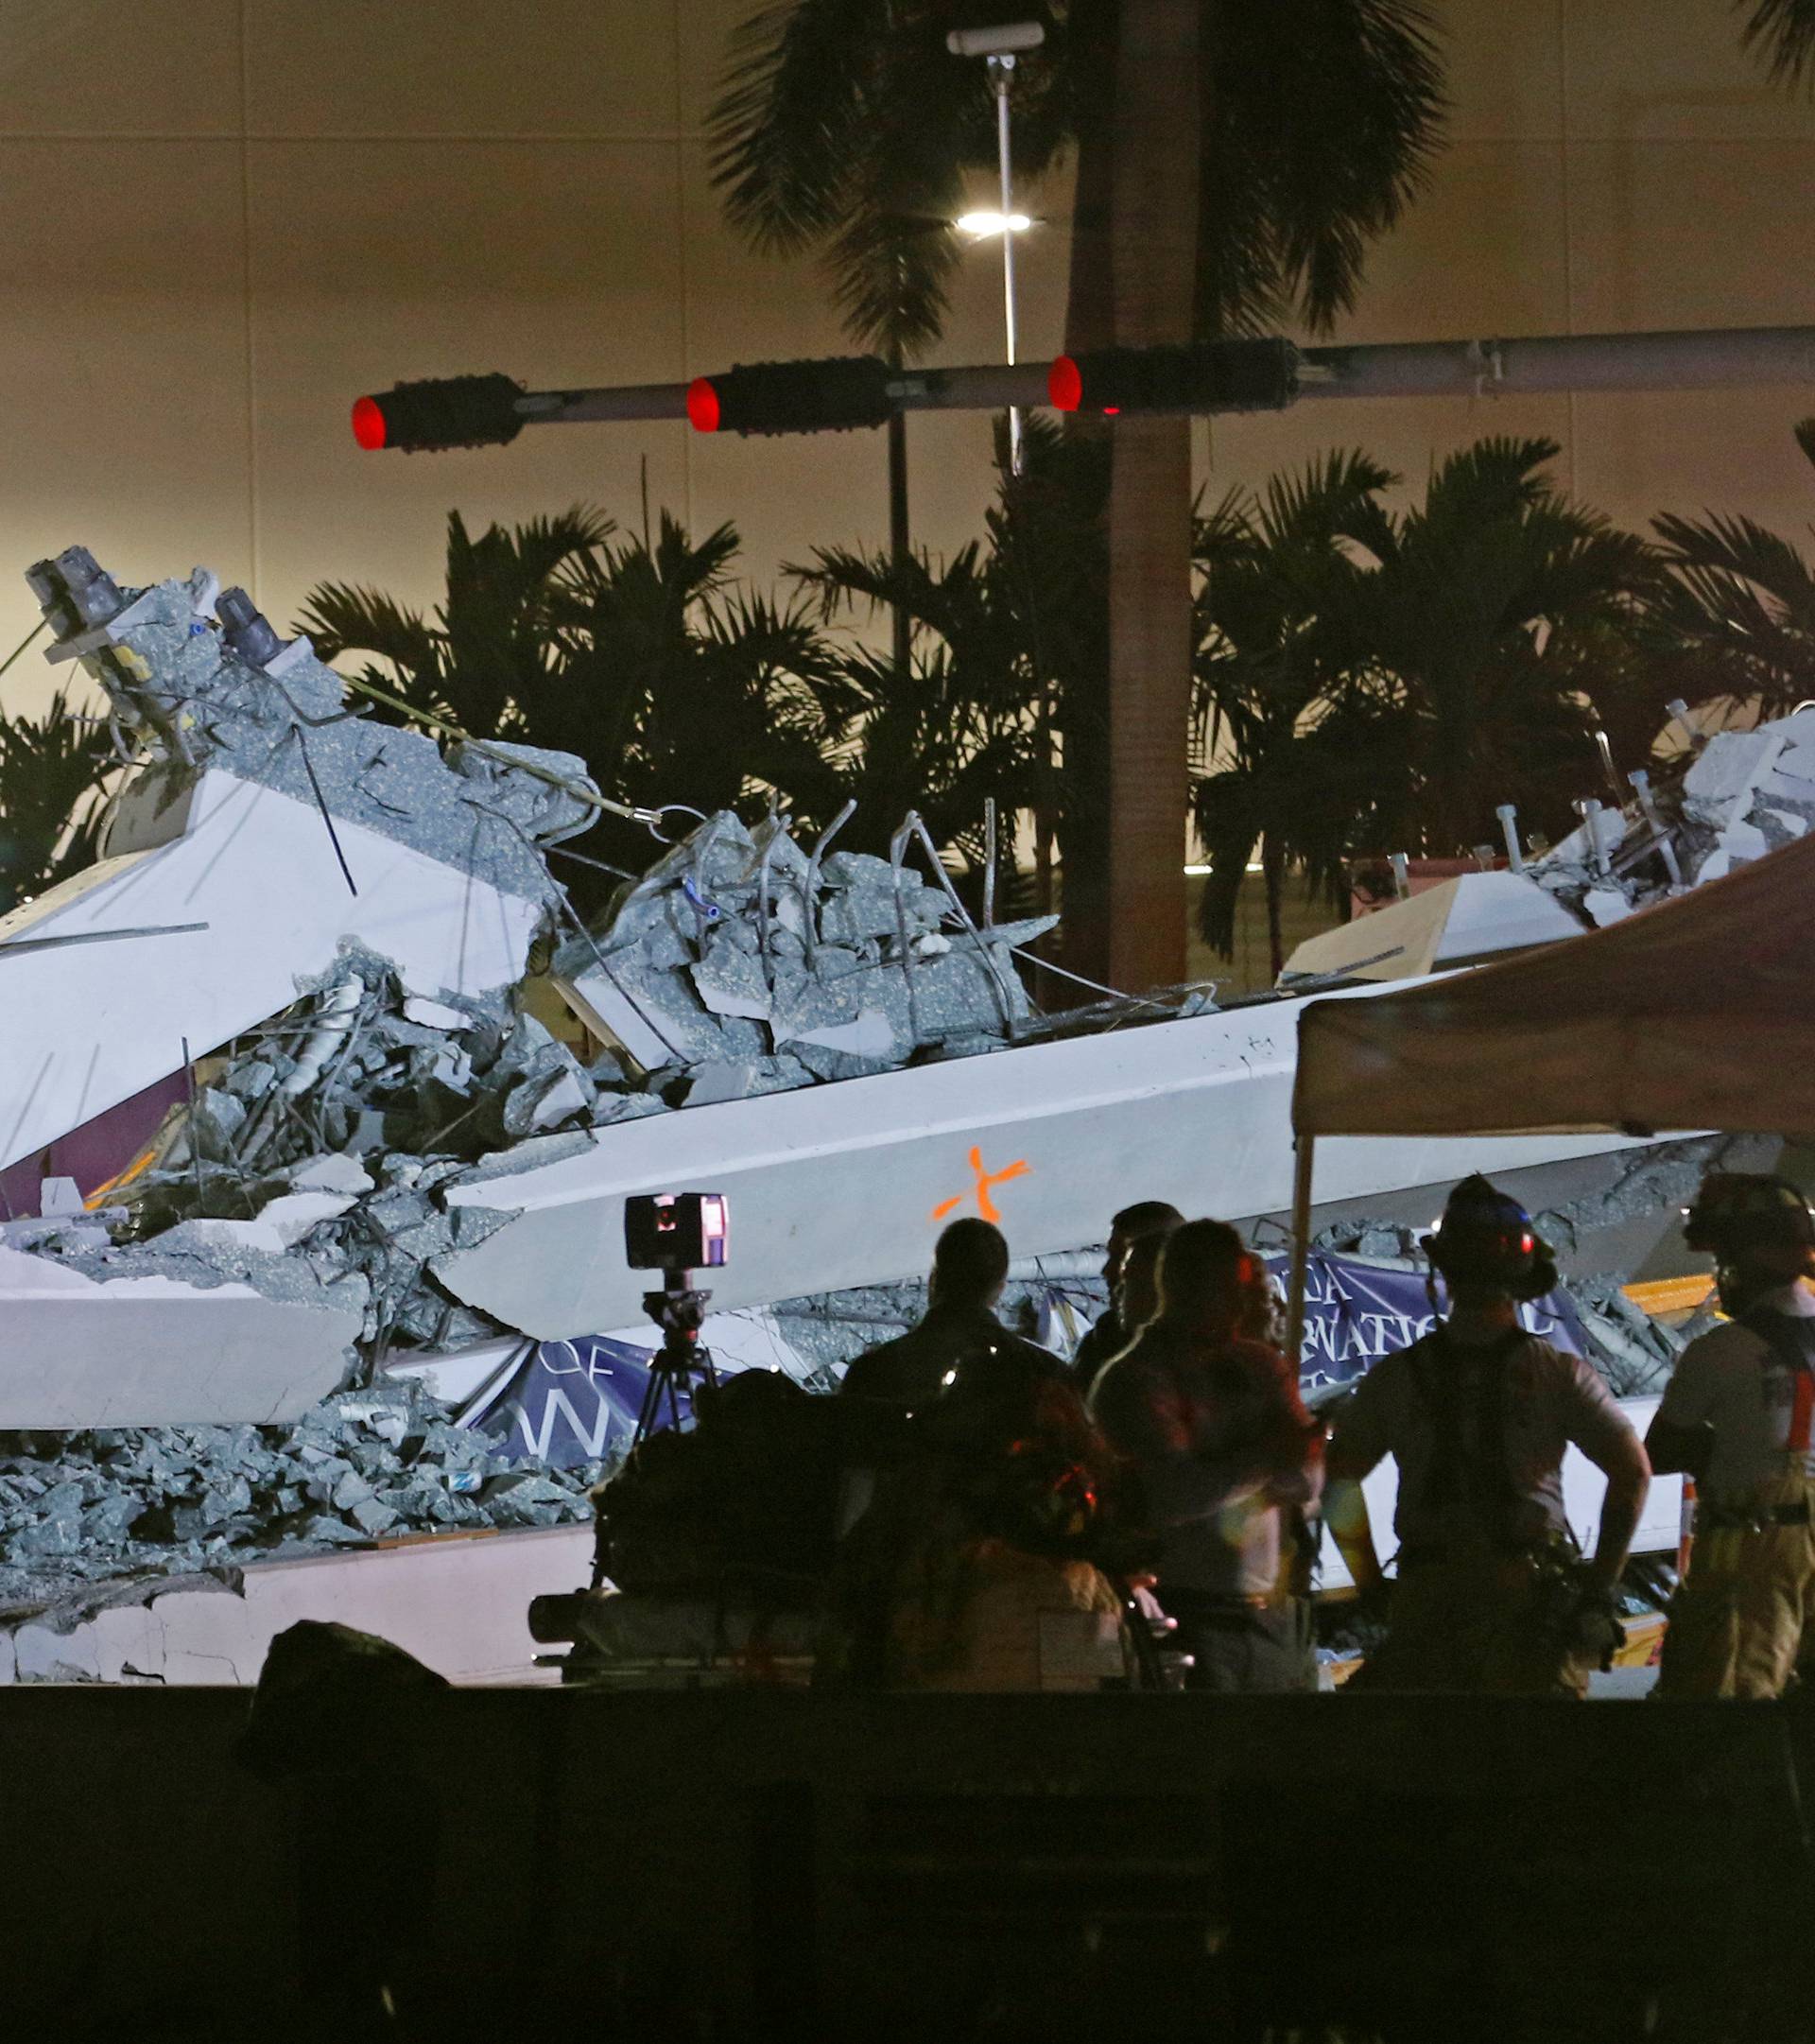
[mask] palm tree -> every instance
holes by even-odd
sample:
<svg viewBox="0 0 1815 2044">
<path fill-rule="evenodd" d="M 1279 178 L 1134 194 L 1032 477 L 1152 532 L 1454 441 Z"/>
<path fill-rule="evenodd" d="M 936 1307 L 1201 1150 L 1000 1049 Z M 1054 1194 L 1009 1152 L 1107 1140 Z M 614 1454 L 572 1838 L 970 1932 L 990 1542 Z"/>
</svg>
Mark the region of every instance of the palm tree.
<svg viewBox="0 0 1815 2044">
<path fill-rule="evenodd" d="M 1102 742 L 1078 709 L 1094 692 L 1082 684 L 1102 668 L 1103 538 L 1099 511 L 1108 484 L 1102 445 L 1063 434 L 1049 420 L 1028 421 L 1021 476 L 1010 472 L 1005 436 L 998 436 L 998 494 L 986 515 L 986 543 L 969 545 L 938 568 L 924 552 L 906 561 L 838 547 L 816 548 L 811 563 L 786 571 L 817 597 L 827 623 L 888 605 L 910 619 L 912 657 L 906 674 L 854 647 L 845 655 L 845 672 L 870 699 L 838 761 L 838 785 L 860 803 L 851 842 L 881 837 L 908 805 L 926 813 L 939 840 L 958 848 L 972 872 L 980 872 L 984 852 L 978 826 L 986 799 L 996 803 L 998 877 L 1011 890 L 1016 812 L 1031 824 L 1035 865 L 1030 903 L 1046 911 L 1056 905 L 1052 864 L 1063 758 Z"/>
<path fill-rule="evenodd" d="M 1378 574 L 1358 580 L 1358 631 L 1372 659 L 1403 695 L 1409 772 L 1395 799 L 1383 799 L 1376 819 L 1409 851 L 1450 857 L 1495 838 L 1495 807 L 1513 801 L 1533 826 L 1554 831 L 1571 823 L 1570 798 L 1595 791 L 1597 702 L 1633 684 L 1634 665 L 1619 655 L 1643 634 L 1643 606 L 1657 587 L 1657 563 L 1645 542 L 1564 497 L 1542 474 L 1560 450 L 1554 441 L 1484 438 L 1446 459 L 1432 475 L 1423 504 L 1395 517 L 1381 510 L 1361 541 L 1379 562 Z"/>
<path fill-rule="evenodd" d="M 1196 789 L 1196 822 L 1212 868 L 1203 906 L 1205 936 L 1228 954 L 1236 892 L 1256 844 L 1261 845 L 1276 970 L 1281 962 L 1278 903 L 1288 862 L 1334 907 L 1346 900 L 1346 860 L 1368 848 L 1452 857 L 1495 838 L 1495 805 L 1514 802 L 1529 826 L 1555 835 L 1572 824 L 1571 798 L 1596 791 L 1598 725 L 1654 733 L 1668 688 L 1647 658 L 1647 603 L 1658 589 L 1657 561 L 1644 542 L 1561 496 L 1542 473 L 1559 450 L 1549 441 L 1486 439 L 1450 457 L 1432 474 L 1423 503 L 1395 515 L 1380 499 L 1398 479 L 1357 454 L 1331 454 L 1293 479 L 1275 479 L 1258 501 L 1231 496 L 1200 527 L 1200 555 L 1205 568 L 1198 702 L 1224 757 Z"/>
<path fill-rule="evenodd" d="M 1013 882 L 1013 825 L 1017 810 L 1034 808 L 1037 787 L 1037 734 L 1028 718 L 1025 641 L 994 562 L 973 541 L 938 571 L 923 553 L 902 566 L 889 554 L 816 548 L 813 565 L 788 570 L 817 595 L 829 623 L 863 605 L 902 607 L 915 627 L 913 654 L 907 672 L 857 643 L 843 652 L 843 676 L 865 699 L 848 739 L 827 758 L 831 788 L 858 805 L 838 841 L 842 847 L 882 853 L 906 811 L 918 810 L 938 845 L 957 849 L 970 872 L 980 876 L 985 856 L 983 824 L 986 802 L 995 800 L 1001 825 L 995 849 L 999 875 Z"/>
<path fill-rule="evenodd" d="M 9 910 L 95 862 L 103 815 L 102 783 L 116 759 L 104 721 L 73 713 L 65 690 L 59 688 L 41 718 L 0 716 L 0 913 Z"/>
<path fill-rule="evenodd" d="M 1219 763 L 1193 787 L 1193 822 L 1211 868 L 1200 909 L 1204 937 L 1225 957 L 1233 952 L 1236 901 L 1255 848 L 1259 847 L 1274 978 L 1284 967 L 1282 908 L 1288 865 L 1299 868 L 1309 892 L 1340 907 L 1348 893 L 1346 861 L 1381 783 L 1402 765 L 1397 707 L 1356 645 L 1352 626 L 1361 600 L 1354 582 L 1368 571 L 1354 550 L 1378 516 L 1377 495 L 1396 479 L 1359 452 L 1337 451 L 1310 464 L 1301 476 L 1274 476 L 1258 498 L 1232 491 L 1198 527 L 1199 598 L 1196 711 L 1202 753 Z"/>
<path fill-rule="evenodd" d="M 1722 698 L 1776 715 L 1815 695 L 1815 569 L 1794 545 L 1745 516 L 1708 514 L 1697 521 L 1666 514 L 1652 521 L 1671 575 L 1654 606 L 1676 691 L 1693 702 Z M 1815 465 L 1815 417 L 1794 428 L 1804 455 Z"/>
<path fill-rule="evenodd" d="M 814 624 L 804 598 L 784 607 L 729 586 L 739 540 L 728 524 L 696 544 L 666 511 L 654 538 L 614 543 L 614 527 L 596 512 L 579 509 L 472 537 L 458 512 L 449 515 L 445 600 L 430 620 L 373 590 L 328 583 L 311 593 L 300 622 L 325 658 L 367 654 L 366 676 L 420 708 L 477 735 L 524 740 L 579 754 L 609 795 L 640 805 L 729 806 L 755 789 L 785 791 L 823 781 L 823 752 L 840 739 L 864 701 Z M 644 866 L 650 844 L 635 826 L 604 818 L 585 855 Z M 580 873 L 574 891 L 584 901 L 602 890 Z"/>
<path fill-rule="evenodd" d="M 1067 347 L 1174 340 L 1269 324 L 1293 312 L 1319 327 L 1354 300 L 1367 243 L 1397 218 L 1422 178 L 1442 113 L 1440 73 L 1426 9 L 1409 0 L 1074 0 L 1037 8 L 1048 43 L 1017 75 L 1017 156 L 1031 177 L 1075 147 L 1077 165 Z M 945 56 L 942 37 L 956 18 L 985 20 L 995 10 L 917 0 L 796 0 L 754 14 L 737 39 L 733 74 L 714 113 L 715 170 L 731 221 L 761 248 L 823 254 L 854 339 L 922 349 L 937 338 L 958 249 L 947 226 L 967 172 L 994 162 L 990 99 L 978 67 Z M 1189 709 L 1191 505 L 1187 436 L 1183 421 L 1123 421 L 1116 431 L 1108 510 L 1106 662 L 1090 716 L 1106 743 L 1066 758 L 1067 952 L 1130 980 L 1180 978 L 1184 931 L 1176 824 L 1186 795 L 1181 745 Z"/>
</svg>

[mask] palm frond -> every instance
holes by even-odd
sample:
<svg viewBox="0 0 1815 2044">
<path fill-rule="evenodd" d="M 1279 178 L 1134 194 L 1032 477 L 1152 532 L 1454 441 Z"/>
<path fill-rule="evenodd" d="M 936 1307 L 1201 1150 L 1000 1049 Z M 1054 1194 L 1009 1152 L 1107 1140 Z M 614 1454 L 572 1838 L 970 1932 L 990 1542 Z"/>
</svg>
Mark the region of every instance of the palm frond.
<svg viewBox="0 0 1815 2044">
<path fill-rule="evenodd" d="M 405 607 L 379 590 L 356 585 L 332 582 L 320 584 L 308 593 L 295 629 L 309 635 L 320 657 L 330 662 L 349 653 L 368 653 L 389 664 L 395 683 L 431 684 L 439 672 L 441 640 L 420 613 Z"/>
<path fill-rule="evenodd" d="M 95 862 L 102 810 L 101 794 L 104 778 L 114 763 L 105 726 L 73 714 L 66 690 L 58 688 L 41 717 L 0 715 L 0 913 Z"/>
<path fill-rule="evenodd" d="M 1367 244 L 1394 226 L 1427 178 L 1446 109 L 1441 59 L 1430 11 L 1409 0 L 1223 0 L 1203 41 L 1205 78 L 1198 321 L 1201 333 L 1240 331 L 1273 324 L 1295 304 L 1314 330 L 1324 328 L 1357 298 Z"/>
<path fill-rule="evenodd" d="M 1735 11 L 1747 15 L 1741 37 L 1742 45 L 1763 55 L 1771 79 L 1799 87 L 1815 74 L 1815 0 L 1734 0 Z"/>
<path fill-rule="evenodd" d="M 888 0 L 786 0 L 756 11 L 733 35 L 733 57 L 726 81 L 708 116 L 711 176 L 725 196 L 726 217 L 757 247 L 778 253 L 798 253 L 837 230 L 845 214 L 852 169 L 862 145 L 867 81 L 878 44 L 890 26 Z"/>
</svg>

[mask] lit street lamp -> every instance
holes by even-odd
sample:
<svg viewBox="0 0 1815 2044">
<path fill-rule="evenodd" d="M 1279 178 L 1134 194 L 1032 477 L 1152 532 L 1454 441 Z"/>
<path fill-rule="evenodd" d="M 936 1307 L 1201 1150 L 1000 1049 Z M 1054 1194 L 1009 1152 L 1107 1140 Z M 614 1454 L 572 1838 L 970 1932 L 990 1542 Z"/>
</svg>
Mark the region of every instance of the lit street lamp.
<svg viewBox="0 0 1815 2044">
<path fill-rule="evenodd" d="M 1013 235 L 1032 224 L 1028 217 L 1016 212 L 1012 202 L 1010 95 L 1017 56 L 1044 43 L 1044 26 L 1039 23 L 1022 22 L 971 29 L 953 30 L 947 37 L 947 47 L 955 56 L 985 58 L 990 86 L 996 99 L 1000 199 L 1000 213 L 966 215 L 955 224 L 980 238 L 991 234 L 1002 234 L 1006 363 L 1016 362 L 1016 329 L 1013 257 Z M 1022 428 L 1020 408 L 1011 405 L 1009 410 L 1011 472 L 1018 476 L 1022 467 Z"/>
<path fill-rule="evenodd" d="M 971 212 L 958 217 L 953 224 L 959 231 L 979 240 L 1006 232 L 1012 233 L 1025 232 L 1034 224 L 1031 217 L 1019 213 L 1005 215 L 997 211 L 984 210 Z"/>
</svg>

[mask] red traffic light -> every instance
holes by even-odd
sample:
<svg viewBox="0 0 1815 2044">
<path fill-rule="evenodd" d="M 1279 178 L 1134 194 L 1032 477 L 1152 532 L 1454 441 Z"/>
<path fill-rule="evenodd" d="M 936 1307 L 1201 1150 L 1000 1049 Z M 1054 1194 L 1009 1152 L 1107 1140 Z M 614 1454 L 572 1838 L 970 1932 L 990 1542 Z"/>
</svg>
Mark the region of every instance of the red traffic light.
<svg viewBox="0 0 1815 2044">
<path fill-rule="evenodd" d="M 352 408 L 351 420 L 354 437 L 358 446 L 364 451 L 379 451 L 387 445 L 387 424 L 382 407 L 374 397 L 367 395 L 357 398 Z"/>
<path fill-rule="evenodd" d="M 721 407 L 718 393 L 711 378 L 701 376 L 689 383 L 685 400 L 687 417 L 694 429 L 702 433 L 717 432 L 721 419 Z"/>
<path fill-rule="evenodd" d="M 888 390 L 891 372 L 879 356 L 857 356 L 734 365 L 730 370 L 694 379 L 686 389 L 685 411 L 693 429 L 703 433 L 774 434 L 861 429 L 884 424 L 893 407 Z"/>
<path fill-rule="evenodd" d="M 1077 411 L 1080 407 L 1082 396 L 1082 376 L 1077 361 L 1069 355 L 1063 355 L 1053 360 L 1048 372 L 1048 397 L 1053 408 L 1064 412 Z"/>
<path fill-rule="evenodd" d="M 366 451 L 391 449 L 405 453 L 507 444 L 517 437 L 526 420 L 517 407 L 523 387 L 500 372 L 400 382 L 385 392 L 359 397 L 353 407 L 351 421 L 356 443 Z"/>
<path fill-rule="evenodd" d="M 1298 356 L 1290 342 L 1274 338 L 1204 341 L 1140 348 L 1116 347 L 1054 358 L 1048 372 L 1048 400 L 1061 412 L 1089 411 L 1110 419 L 1121 413 L 1183 415 L 1285 408 L 1296 396 Z"/>
</svg>

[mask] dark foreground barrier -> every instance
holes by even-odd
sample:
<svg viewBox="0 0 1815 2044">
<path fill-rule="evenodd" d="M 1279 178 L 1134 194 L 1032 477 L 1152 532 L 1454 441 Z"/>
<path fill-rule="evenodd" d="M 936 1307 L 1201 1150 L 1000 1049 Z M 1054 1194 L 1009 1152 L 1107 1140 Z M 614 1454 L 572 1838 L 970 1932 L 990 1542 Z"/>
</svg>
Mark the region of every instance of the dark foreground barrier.
<svg viewBox="0 0 1815 2044">
<path fill-rule="evenodd" d="M 1809 1883 L 1795 1781 L 1796 1718 L 1781 1708 L 1342 1697 L 1241 1701 L 1178 1696 L 863 1698 L 778 1691 L 616 1695 L 550 1690 L 399 1693 L 358 1716 L 317 1715 L 288 1779 L 257 1779 L 233 1751 L 249 1707 L 243 1691 L 22 1689 L 0 1695 L 0 1956 L 12 2035 L 178 2038 L 533 2035 L 562 2022 L 591 2037 L 1255 2037 L 1275 2034 L 1539 2039 L 1806 2035 L 1815 1995 Z"/>
</svg>

